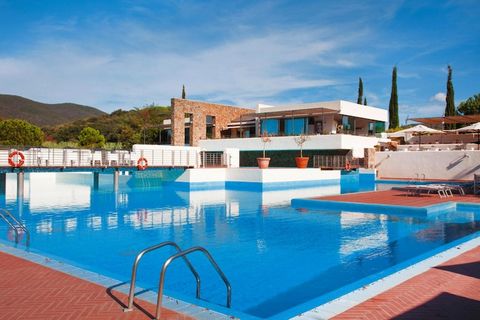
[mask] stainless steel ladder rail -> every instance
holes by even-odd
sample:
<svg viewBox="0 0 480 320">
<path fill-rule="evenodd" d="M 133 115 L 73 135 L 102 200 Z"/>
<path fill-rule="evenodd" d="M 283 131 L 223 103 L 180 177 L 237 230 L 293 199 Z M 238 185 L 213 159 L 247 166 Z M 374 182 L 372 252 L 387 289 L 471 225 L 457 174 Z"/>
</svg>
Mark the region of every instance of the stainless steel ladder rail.
<svg viewBox="0 0 480 320">
<path fill-rule="evenodd" d="M 136 278 L 138 265 L 141 259 L 145 254 L 150 252 L 161 248 L 166 246 L 170 246 L 176 248 L 177 252 L 182 252 L 182 250 L 175 242 L 171 241 L 167 241 L 147 248 L 143 250 L 137 255 L 134 263 L 132 269 L 132 273 L 130 285 L 129 295 L 127 308 L 122 309 L 125 313 L 133 310 L 134 295 L 135 289 Z M 183 257 L 185 262 L 194 276 L 196 280 L 196 297 L 200 298 L 201 279 L 200 279 L 199 275 L 190 262 L 187 257 Z"/>
<path fill-rule="evenodd" d="M 19 221 L 13 214 L 7 210 L 3 208 L 0 208 L 0 211 L 4 211 L 2 212 L 4 213 L 0 212 L 0 217 L 14 230 L 15 234 L 15 242 L 18 243 L 19 241 L 19 234 L 18 229 L 22 230 L 26 235 L 26 246 L 29 246 L 30 240 L 30 233 L 24 224 Z M 10 218 L 16 224 L 14 224 L 7 218 Z"/>
<path fill-rule="evenodd" d="M 163 295 L 165 275 L 169 265 L 178 258 L 183 257 L 191 253 L 199 251 L 203 253 L 207 257 L 209 261 L 222 279 L 227 289 L 227 301 L 226 305 L 229 309 L 231 306 L 231 286 L 227 278 L 223 272 L 213 258 L 210 253 L 206 249 L 202 247 L 196 246 L 185 250 L 178 253 L 168 258 L 163 265 L 160 275 L 159 286 L 156 310 L 155 319 L 160 320 Z"/>
</svg>

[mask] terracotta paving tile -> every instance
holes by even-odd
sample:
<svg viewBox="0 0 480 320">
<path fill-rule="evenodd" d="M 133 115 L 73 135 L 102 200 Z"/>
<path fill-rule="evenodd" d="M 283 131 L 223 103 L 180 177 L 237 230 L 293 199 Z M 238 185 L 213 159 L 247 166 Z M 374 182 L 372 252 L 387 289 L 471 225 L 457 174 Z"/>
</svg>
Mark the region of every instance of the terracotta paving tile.
<svg viewBox="0 0 480 320">
<path fill-rule="evenodd" d="M 119 319 L 131 320 L 151 319 L 155 311 L 155 306 L 145 302 L 140 302 L 141 307 L 145 309 L 145 313 L 137 309 L 128 313 L 124 313 L 119 302 L 125 303 L 127 299 L 126 295 L 115 291 L 109 292 L 106 288 L 26 260 L 0 252 L 0 320 L 31 319 L 110 319 L 114 320 Z M 163 308 L 162 319 L 169 320 L 190 320 L 194 318 Z"/>
<path fill-rule="evenodd" d="M 342 320 L 359 318 L 357 314 L 362 314 L 364 318 L 371 319 L 480 319 L 480 246 L 465 253 L 408 280 L 399 285 L 376 296 L 334 317 L 334 319 Z"/>
<path fill-rule="evenodd" d="M 428 206 L 441 203 L 450 202 L 480 203 L 480 197 L 471 195 L 460 196 L 455 194 L 453 197 L 441 198 L 435 194 L 424 194 L 417 196 L 409 196 L 405 191 L 389 190 L 378 191 L 359 193 L 346 194 L 331 196 L 326 196 L 314 198 L 314 199 L 347 202 L 393 205 L 410 206 L 419 207 Z"/>
</svg>

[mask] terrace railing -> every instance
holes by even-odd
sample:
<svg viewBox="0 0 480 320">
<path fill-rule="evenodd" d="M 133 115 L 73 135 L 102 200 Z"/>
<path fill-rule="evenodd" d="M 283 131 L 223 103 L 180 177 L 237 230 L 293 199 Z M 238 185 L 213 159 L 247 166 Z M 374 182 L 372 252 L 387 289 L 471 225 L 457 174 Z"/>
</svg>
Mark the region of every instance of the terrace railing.
<svg viewBox="0 0 480 320">
<path fill-rule="evenodd" d="M 225 155 L 223 152 L 207 152 L 203 151 L 201 155 L 202 155 L 202 165 L 204 168 L 209 167 L 224 167 L 226 166 Z"/>
<path fill-rule="evenodd" d="M 201 157 L 198 151 L 183 149 L 148 149 L 133 151 L 116 150 L 116 151 L 77 149 L 32 148 L 23 150 L 19 150 L 25 158 L 22 167 L 64 167 L 137 167 L 137 162 L 140 158 L 144 158 L 148 161 L 148 166 L 161 167 L 201 167 Z M 9 162 L 9 156 L 14 149 L 0 149 L 0 167 L 10 167 Z M 20 160 L 18 155 L 14 155 L 13 160 L 17 164 Z"/>
<path fill-rule="evenodd" d="M 363 159 L 354 158 L 350 155 L 313 155 L 313 168 L 330 169 L 336 170 L 349 169 L 354 169 L 363 167 Z"/>
</svg>

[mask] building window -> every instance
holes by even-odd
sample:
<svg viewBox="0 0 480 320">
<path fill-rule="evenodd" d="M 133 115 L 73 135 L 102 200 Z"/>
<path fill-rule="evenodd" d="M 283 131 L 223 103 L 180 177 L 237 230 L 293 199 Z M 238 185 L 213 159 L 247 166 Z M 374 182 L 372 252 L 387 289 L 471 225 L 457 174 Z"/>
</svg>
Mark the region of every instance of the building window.
<svg viewBox="0 0 480 320">
<path fill-rule="evenodd" d="M 265 120 L 261 120 L 261 131 L 262 133 L 267 132 L 268 134 L 277 135 L 279 134 L 279 120 L 277 119 L 263 119 Z"/>
<path fill-rule="evenodd" d="M 376 122 L 375 123 L 375 133 L 381 133 L 385 131 L 385 122 L 382 122 L 378 121 Z"/>
<path fill-rule="evenodd" d="M 368 125 L 368 135 L 374 135 L 375 123 L 373 122 L 369 122 Z"/>
<path fill-rule="evenodd" d="M 160 143 L 161 144 L 167 144 L 167 145 L 171 144 L 171 129 L 163 129 L 165 130 L 161 130 Z"/>
<path fill-rule="evenodd" d="M 285 122 L 285 134 L 288 135 L 297 135 L 305 133 L 307 124 L 306 118 L 297 118 L 295 119 L 286 119 Z"/>
<path fill-rule="evenodd" d="M 184 117 L 185 117 L 184 123 L 185 125 L 185 129 L 184 134 L 185 136 L 184 143 L 186 146 L 190 146 L 192 144 L 191 135 L 191 127 L 193 119 L 193 114 L 189 113 L 185 113 Z"/>
<path fill-rule="evenodd" d="M 206 118 L 206 137 L 207 139 L 211 139 L 215 138 L 215 116 L 207 115 Z"/>
</svg>

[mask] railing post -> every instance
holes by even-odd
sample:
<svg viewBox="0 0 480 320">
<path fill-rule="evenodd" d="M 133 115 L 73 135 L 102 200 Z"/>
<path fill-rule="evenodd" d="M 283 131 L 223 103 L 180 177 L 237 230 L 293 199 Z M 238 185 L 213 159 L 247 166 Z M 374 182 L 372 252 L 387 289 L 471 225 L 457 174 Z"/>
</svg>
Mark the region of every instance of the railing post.
<svg viewBox="0 0 480 320">
<path fill-rule="evenodd" d="M 24 173 L 23 171 L 19 171 L 17 174 L 17 199 L 23 199 L 24 193 Z"/>
<path fill-rule="evenodd" d="M 113 183 L 114 191 L 117 192 L 119 187 L 119 171 L 117 170 L 115 170 L 113 176 Z"/>
</svg>

